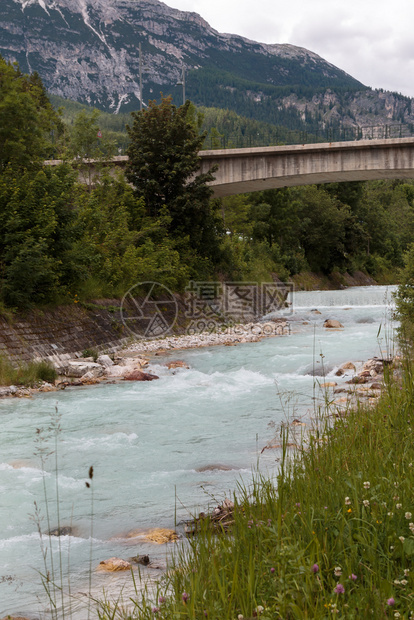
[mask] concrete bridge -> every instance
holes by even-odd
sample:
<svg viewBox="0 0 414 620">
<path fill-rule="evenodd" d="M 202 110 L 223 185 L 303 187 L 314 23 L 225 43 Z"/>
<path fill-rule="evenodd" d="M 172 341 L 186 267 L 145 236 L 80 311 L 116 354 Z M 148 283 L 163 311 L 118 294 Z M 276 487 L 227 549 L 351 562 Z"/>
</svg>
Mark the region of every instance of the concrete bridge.
<svg viewBox="0 0 414 620">
<path fill-rule="evenodd" d="M 203 151 L 199 153 L 201 160 L 201 172 L 206 172 L 214 164 L 219 165 L 212 184 L 216 198 L 242 193 L 293 186 L 348 181 L 358 181 L 388 179 L 414 179 L 414 138 L 401 138 L 399 139 L 364 140 L 357 141 L 269 147 Z"/>
<path fill-rule="evenodd" d="M 201 160 L 200 171 L 207 172 L 215 163 L 219 166 L 211 185 L 217 198 L 241 193 L 293 186 L 348 181 L 360 181 L 386 179 L 414 179 L 414 137 L 396 139 L 364 140 L 349 142 L 322 143 L 314 144 L 200 151 L 199 155 Z M 89 167 L 87 178 L 79 178 L 82 182 L 93 184 L 95 161 L 84 162 Z M 110 163 L 116 167 L 124 167 L 129 159 L 125 156 L 117 156 Z M 58 161 L 48 161 L 48 165 L 57 165 Z"/>
</svg>

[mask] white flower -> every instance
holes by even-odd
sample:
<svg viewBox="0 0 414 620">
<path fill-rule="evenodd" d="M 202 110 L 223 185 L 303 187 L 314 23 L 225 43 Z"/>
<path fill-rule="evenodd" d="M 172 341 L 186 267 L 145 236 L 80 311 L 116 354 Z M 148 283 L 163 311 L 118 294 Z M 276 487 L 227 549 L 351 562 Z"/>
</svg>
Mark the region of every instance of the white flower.
<svg viewBox="0 0 414 620">
<path fill-rule="evenodd" d="M 411 468 L 413 466 L 412 462 L 411 464 L 410 462 L 408 466 Z"/>
<path fill-rule="evenodd" d="M 414 523 L 410 522 L 409 527 L 409 528 L 413 534 L 414 532 Z"/>
<path fill-rule="evenodd" d="M 259 605 L 256 609 L 256 612 L 259 616 L 259 614 L 263 613 L 264 609 L 264 607 Z"/>
<path fill-rule="evenodd" d="M 404 536 L 400 536 L 399 539 L 402 543 L 404 542 L 405 538 Z"/>
<path fill-rule="evenodd" d="M 404 575 L 407 576 L 409 575 L 410 569 L 406 568 L 408 569 L 404 569 Z"/>
<path fill-rule="evenodd" d="M 364 507 L 369 507 L 370 503 L 369 500 L 363 500 L 363 503 Z"/>
<path fill-rule="evenodd" d="M 393 512 L 389 512 L 386 514 L 390 517 L 391 517 L 395 514 Z"/>
<path fill-rule="evenodd" d="M 405 514 L 405 518 L 407 519 L 411 519 L 412 515 L 412 513 L 410 512 L 406 512 Z"/>
<path fill-rule="evenodd" d="M 390 550 L 394 550 L 395 547 L 394 546 L 390 546 Z"/>
<path fill-rule="evenodd" d="M 396 504 L 396 509 L 401 509 L 402 508 L 402 504 L 401 503 L 397 503 L 399 504 Z"/>
<path fill-rule="evenodd" d="M 396 585 L 400 585 L 400 581 L 396 579 L 394 581 L 395 586 Z"/>
<path fill-rule="evenodd" d="M 399 485 L 398 482 L 394 482 L 394 487 L 397 488 L 398 488 Z"/>
<path fill-rule="evenodd" d="M 363 485 L 365 489 L 369 489 L 370 487 L 370 483 L 371 482 L 367 481 L 363 483 Z"/>
<path fill-rule="evenodd" d="M 399 612 L 398 611 L 394 613 L 394 617 L 396 618 L 400 618 L 401 616 Z"/>
<path fill-rule="evenodd" d="M 351 501 L 349 497 L 345 497 L 345 505 L 350 505 L 351 503 Z"/>
<path fill-rule="evenodd" d="M 341 567 L 335 567 L 334 571 L 334 575 L 337 577 L 341 576 L 342 575 L 342 571 Z"/>
<path fill-rule="evenodd" d="M 403 581 L 402 579 L 400 583 L 402 583 L 400 584 L 404 586 L 407 585 L 408 581 L 406 579 L 403 579 Z"/>
<path fill-rule="evenodd" d="M 241 614 L 238 615 L 238 620 L 244 620 L 244 616 Z"/>
</svg>

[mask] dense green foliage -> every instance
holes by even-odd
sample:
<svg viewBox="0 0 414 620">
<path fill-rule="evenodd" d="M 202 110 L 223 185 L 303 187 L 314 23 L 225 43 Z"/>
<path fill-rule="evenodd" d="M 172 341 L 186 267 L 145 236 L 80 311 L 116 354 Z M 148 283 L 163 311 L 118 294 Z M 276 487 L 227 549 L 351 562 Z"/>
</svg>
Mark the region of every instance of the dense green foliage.
<svg viewBox="0 0 414 620">
<path fill-rule="evenodd" d="M 302 271 L 311 270 L 324 273 L 364 270 L 378 278 L 393 280 L 414 234 L 414 185 L 409 182 L 348 183 L 274 190 L 213 200 L 207 184 L 215 171 L 197 177 L 199 149 L 224 140 L 230 145 L 236 138 L 251 139 L 263 132 L 273 144 L 287 137 L 286 129 L 242 118 L 226 110 L 196 110 L 189 102 L 177 108 L 168 97 L 133 115 L 128 128 L 129 165 L 126 176 L 111 177 L 104 164 L 119 147 L 113 137 L 125 121 L 83 107 L 65 111 L 67 124 L 51 106 L 38 76 L 23 76 L 17 67 L 0 60 L 0 108 L 8 122 L 0 125 L 0 302 L 11 308 L 27 308 L 34 305 L 67 302 L 123 295 L 129 287 L 142 280 L 154 280 L 181 292 L 190 278 L 204 280 L 272 281 L 275 276 L 285 280 Z M 59 155 L 64 162 L 57 166 L 43 165 L 44 158 Z M 97 163 L 93 178 L 86 163 L 92 157 Z"/>
</svg>

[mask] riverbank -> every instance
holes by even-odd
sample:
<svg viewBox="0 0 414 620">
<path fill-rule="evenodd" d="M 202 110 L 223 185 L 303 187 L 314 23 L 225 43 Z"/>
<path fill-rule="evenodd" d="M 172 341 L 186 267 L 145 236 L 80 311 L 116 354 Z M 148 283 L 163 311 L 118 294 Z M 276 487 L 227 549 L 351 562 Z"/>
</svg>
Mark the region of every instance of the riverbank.
<svg viewBox="0 0 414 620">
<path fill-rule="evenodd" d="M 336 617 L 356 620 L 367 617 L 382 618 L 414 618 L 412 558 L 414 554 L 414 503 L 411 491 L 414 484 L 414 453 L 412 407 L 414 395 L 412 366 L 405 361 L 401 380 L 395 381 L 391 372 L 381 399 L 374 407 L 359 407 L 328 424 L 321 417 L 307 440 L 306 449 L 288 455 L 289 429 L 282 431 L 282 457 L 277 475 L 274 479 L 258 475 L 251 487 L 240 488 L 232 499 L 231 536 L 211 535 L 207 519 L 198 518 L 198 533 L 190 542 L 190 553 L 184 550 L 173 555 L 165 584 L 159 585 L 156 598 L 148 593 L 138 608 L 130 610 L 130 618 L 158 618 L 168 620 L 176 615 L 187 619 L 210 617 L 247 619 L 259 617 L 263 620 Z M 109 613 L 103 613 L 102 618 L 110 618 Z"/>
</svg>

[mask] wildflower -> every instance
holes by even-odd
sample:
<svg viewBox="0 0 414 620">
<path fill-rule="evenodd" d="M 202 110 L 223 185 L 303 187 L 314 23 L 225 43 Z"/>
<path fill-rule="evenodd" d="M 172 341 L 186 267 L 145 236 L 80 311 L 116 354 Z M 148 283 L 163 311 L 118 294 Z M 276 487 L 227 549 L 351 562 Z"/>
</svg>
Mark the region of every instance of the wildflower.
<svg viewBox="0 0 414 620">
<path fill-rule="evenodd" d="M 351 573 L 351 576 L 350 574 L 349 579 L 355 582 L 357 580 L 357 576 L 355 574 Z"/>
<path fill-rule="evenodd" d="M 370 487 L 370 482 L 367 481 L 363 483 L 363 487 L 366 489 L 369 489 Z"/>
<path fill-rule="evenodd" d="M 399 539 L 402 543 L 404 542 L 405 538 L 404 536 L 400 536 Z"/>
<path fill-rule="evenodd" d="M 351 503 L 351 501 L 349 497 L 345 497 L 345 505 L 350 505 Z"/>
<path fill-rule="evenodd" d="M 395 586 L 396 585 L 400 585 L 400 581 L 396 579 L 394 581 Z"/>
<path fill-rule="evenodd" d="M 335 567 L 334 571 L 334 575 L 337 577 L 341 576 L 342 575 L 342 571 L 341 567 Z"/>
<path fill-rule="evenodd" d="M 395 599 L 391 597 L 387 600 L 387 604 L 388 606 L 392 606 L 395 605 Z"/>
<path fill-rule="evenodd" d="M 414 523 L 410 522 L 409 524 L 409 528 L 413 534 L 414 532 Z"/>
<path fill-rule="evenodd" d="M 401 616 L 399 612 L 398 611 L 394 613 L 394 617 L 396 618 L 400 618 Z"/>
<path fill-rule="evenodd" d="M 404 569 L 404 575 L 407 576 L 409 575 L 410 569 Z"/>
<path fill-rule="evenodd" d="M 399 485 L 398 482 L 394 482 L 394 487 L 397 488 L 398 488 Z"/>
<path fill-rule="evenodd" d="M 191 596 L 187 593 L 185 591 L 182 595 L 182 599 L 184 603 L 186 603 L 190 597 Z"/>
<path fill-rule="evenodd" d="M 244 616 L 241 614 L 238 615 L 238 620 L 244 620 Z"/>
<path fill-rule="evenodd" d="M 347 513 L 352 513 L 352 509 L 350 507 L 347 511 Z"/>
<path fill-rule="evenodd" d="M 370 503 L 369 500 L 363 500 L 363 503 L 364 507 L 369 507 Z"/>
<path fill-rule="evenodd" d="M 257 609 L 255 610 L 258 616 L 260 614 L 263 613 L 264 609 L 264 607 L 260 605 L 256 608 Z"/>
<path fill-rule="evenodd" d="M 397 503 L 399 504 L 396 504 L 396 509 L 401 509 L 402 508 L 402 504 L 401 503 Z"/>
<path fill-rule="evenodd" d="M 394 546 L 390 546 L 390 549 L 391 551 L 394 550 L 395 547 Z"/>
<path fill-rule="evenodd" d="M 162 604 L 166 602 L 166 598 L 164 596 L 160 596 L 159 599 L 159 603 Z"/>
<path fill-rule="evenodd" d="M 386 514 L 390 517 L 391 517 L 395 514 L 393 512 L 389 512 Z"/>
<path fill-rule="evenodd" d="M 271 567 L 270 570 L 271 573 L 274 573 L 275 572 L 275 568 L 273 567 Z"/>
<path fill-rule="evenodd" d="M 343 594 L 345 591 L 345 589 L 343 585 L 339 583 L 338 583 L 334 590 L 335 593 L 338 594 Z"/>
<path fill-rule="evenodd" d="M 312 568 L 313 573 L 315 573 L 319 572 L 319 568 L 318 564 L 314 564 Z"/>
<path fill-rule="evenodd" d="M 406 579 L 403 579 L 403 581 L 402 579 L 400 583 L 402 583 L 400 584 L 404 586 L 407 585 L 408 581 Z"/>
<path fill-rule="evenodd" d="M 152 610 L 153 613 L 156 614 L 160 611 L 158 607 L 153 607 Z"/>
<path fill-rule="evenodd" d="M 411 519 L 412 515 L 412 513 L 410 512 L 406 512 L 405 514 L 405 518 L 407 519 Z"/>
<path fill-rule="evenodd" d="M 411 468 L 413 464 L 412 463 L 408 463 L 410 464 L 407 466 Z"/>
<path fill-rule="evenodd" d="M 324 509 L 327 510 L 329 508 L 326 506 L 324 506 Z"/>
</svg>

